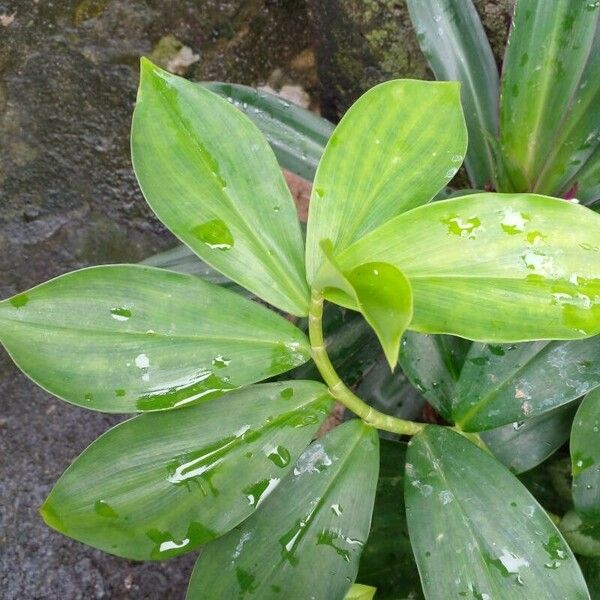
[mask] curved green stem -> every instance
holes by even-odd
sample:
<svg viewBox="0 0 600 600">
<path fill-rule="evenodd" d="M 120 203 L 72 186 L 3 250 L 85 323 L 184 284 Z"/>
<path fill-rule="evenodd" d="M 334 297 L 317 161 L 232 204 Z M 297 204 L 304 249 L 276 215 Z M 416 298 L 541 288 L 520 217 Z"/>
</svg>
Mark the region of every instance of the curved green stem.
<svg viewBox="0 0 600 600">
<path fill-rule="evenodd" d="M 397 418 L 383 413 L 371 407 L 353 393 L 342 381 L 332 365 L 326 350 L 322 329 L 323 297 L 320 292 L 313 290 L 311 296 L 311 300 L 308 318 L 309 322 L 309 334 L 312 357 L 332 396 L 368 424 L 379 429 L 394 433 L 408 435 L 414 435 L 423 430 L 426 425 Z"/>
</svg>

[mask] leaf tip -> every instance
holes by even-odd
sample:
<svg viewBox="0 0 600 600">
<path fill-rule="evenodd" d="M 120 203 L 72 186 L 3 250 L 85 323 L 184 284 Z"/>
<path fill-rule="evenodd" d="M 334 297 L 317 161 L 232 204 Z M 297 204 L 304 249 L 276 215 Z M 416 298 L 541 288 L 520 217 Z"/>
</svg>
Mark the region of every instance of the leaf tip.
<svg viewBox="0 0 600 600">
<path fill-rule="evenodd" d="M 38 511 L 43 520 L 50 528 L 63 532 L 64 530 L 64 525 L 62 520 L 54 508 L 48 497 L 40 507 Z"/>
</svg>

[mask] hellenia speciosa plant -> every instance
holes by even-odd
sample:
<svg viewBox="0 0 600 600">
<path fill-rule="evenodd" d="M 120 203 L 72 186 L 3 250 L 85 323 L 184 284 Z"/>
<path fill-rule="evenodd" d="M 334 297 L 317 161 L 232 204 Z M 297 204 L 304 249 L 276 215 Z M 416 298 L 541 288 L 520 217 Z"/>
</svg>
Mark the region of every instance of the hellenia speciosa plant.
<svg viewBox="0 0 600 600">
<path fill-rule="evenodd" d="M 375 591 L 371 577 L 381 551 L 371 546 L 370 534 L 387 530 L 406 545 L 408 532 L 426 598 L 589 598 L 585 580 L 570 547 L 550 517 L 518 479 L 489 452 L 479 432 L 545 412 L 525 394 L 497 401 L 498 396 L 454 395 L 461 381 L 432 381 L 431 401 L 449 424 L 432 425 L 386 413 L 365 402 L 340 373 L 333 343 L 324 332 L 324 305 L 338 305 L 350 311 L 376 336 L 391 371 L 420 353 L 442 333 L 457 363 L 479 358 L 490 347 L 494 358 L 528 340 L 543 346 L 584 343 L 600 333 L 600 216 L 589 208 L 544 195 L 516 191 L 472 194 L 430 203 L 457 173 L 468 148 L 459 83 L 394 80 L 378 85 L 360 97 L 333 131 L 307 116 L 306 139 L 321 132 L 328 140 L 322 155 L 311 145 L 317 158 L 305 244 L 294 205 L 274 153 L 256 125 L 229 101 L 206 88 L 165 72 L 143 58 L 132 132 L 133 165 L 144 196 L 161 221 L 195 254 L 230 281 L 226 286 L 208 266 L 195 275 L 140 265 L 103 265 L 67 274 L 0 302 L 0 340 L 20 368 L 39 385 L 68 402 L 94 410 L 140 414 L 108 431 L 79 456 L 58 481 L 40 510 L 48 525 L 71 537 L 115 555 L 140 560 L 160 560 L 203 548 L 189 584 L 188 599 L 279 598 L 333 600 L 387 597 L 385 579 Z M 577 474 L 578 502 L 592 519 L 598 512 L 595 496 L 586 488 L 600 457 L 585 454 Z M 321 435 L 319 431 L 336 400 L 357 416 Z M 280 377 L 312 361 L 323 382 Z M 282 143 L 277 155 L 294 164 Z M 470 349 L 449 335 L 477 342 Z M 448 393 L 436 406 L 438 388 Z M 468 363 L 484 368 L 490 359 Z M 408 446 L 398 436 L 412 436 Z"/>
</svg>

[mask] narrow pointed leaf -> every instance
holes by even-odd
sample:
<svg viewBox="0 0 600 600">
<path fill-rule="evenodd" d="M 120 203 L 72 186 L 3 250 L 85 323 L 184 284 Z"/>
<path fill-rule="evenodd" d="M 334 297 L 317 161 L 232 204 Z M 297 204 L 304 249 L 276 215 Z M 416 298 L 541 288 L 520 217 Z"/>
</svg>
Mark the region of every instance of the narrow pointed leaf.
<svg viewBox="0 0 600 600">
<path fill-rule="evenodd" d="M 600 390 L 597 389 L 587 395 L 579 407 L 573 423 L 570 446 L 572 463 L 573 483 L 573 498 L 576 509 L 584 522 L 589 523 L 600 524 Z"/>
<path fill-rule="evenodd" d="M 451 421 L 451 406 L 455 387 L 465 360 L 466 354 L 471 343 L 463 339 L 450 336 L 421 334 L 413 331 L 407 331 L 404 336 L 401 346 L 399 362 L 404 372 L 414 386 L 428 401 L 444 419 Z"/>
<path fill-rule="evenodd" d="M 504 63 L 501 91 L 500 129 L 503 152 L 515 166 L 526 187 L 520 186 L 516 191 L 533 190 L 549 154 L 558 146 L 557 133 L 563 129 L 565 120 L 569 119 L 569 108 L 576 94 L 591 49 L 596 28 L 600 5 L 591 1 L 556 0 L 552 2 L 541 0 L 520 0 L 517 4 Z"/>
<path fill-rule="evenodd" d="M 403 496 L 404 472 L 407 444 L 383 439 L 380 442 L 380 468 L 372 524 L 368 540 L 361 557 L 357 579 L 377 588 L 376 600 L 419 599 L 423 598 L 419 576 L 408 534 Z"/>
<path fill-rule="evenodd" d="M 587 583 L 590 594 L 591 600 L 600 600 L 600 558 L 578 558 Z"/>
<path fill-rule="evenodd" d="M 407 455 L 405 489 L 409 533 L 420 573 L 426 598 L 431 600 L 466 597 L 498 599 L 505 598 L 529 600 L 536 598 L 588 599 L 589 595 L 582 574 L 570 549 L 546 513 L 518 480 L 493 458 L 460 435 L 447 428 L 428 426 L 425 431 L 412 439 Z"/>
<path fill-rule="evenodd" d="M 455 175 L 463 160 L 466 149 L 466 128 L 460 104 L 458 84 L 447 82 L 428 82 L 408 80 L 395 80 L 378 85 L 367 92 L 350 108 L 330 138 L 316 174 L 311 199 L 308 223 L 306 257 L 308 280 L 312 282 L 324 260 L 320 245 L 322 240 L 330 239 L 336 254 L 383 223 L 409 209 L 430 201 Z"/>
<path fill-rule="evenodd" d="M 600 138 L 600 112 L 597 108 L 600 98 L 600 19 L 596 18 L 594 41 L 590 47 L 587 62 L 578 82 L 576 91 L 571 100 L 568 112 L 562 116 L 562 120 L 556 130 L 553 146 L 547 156 L 535 186 L 537 192 L 558 195 L 573 193 L 576 197 L 587 200 L 590 189 L 585 180 L 580 177 L 580 173 L 595 168 L 600 170 L 599 160 Z"/>
<path fill-rule="evenodd" d="M 243 85 L 215 82 L 204 82 L 203 86 L 225 98 L 250 118 L 261 131 L 270 144 L 281 166 L 308 180 L 312 180 L 328 139 L 333 131 L 334 125 L 311 111 L 265 91 Z"/>
<path fill-rule="evenodd" d="M 317 276 L 314 287 L 323 291 L 326 298 L 343 306 L 360 311 L 374 330 L 381 344 L 390 368 L 394 369 L 397 362 L 401 338 L 412 318 L 412 293 L 409 282 L 404 275 L 393 265 L 382 262 L 364 263 L 346 272 L 340 270 L 333 256 L 330 244 L 323 242 L 326 263 Z"/>
<path fill-rule="evenodd" d="M 227 101 L 198 85 L 168 73 L 142 59 L 140 87 L 132 124 L 132 156 L 134 168 L 144 196 L 156 214 L 167 227 L 204 260 L 231 279 L 277 307 L 296 315 L 307 314 L 308 292 L 304 275 L 302 239 L 293 201 L 275 157 L 261 133 L 251 121 Z"/>
<path fill-rule="evenodd" d="M 476 10 L 470 0 L 407 0 L 410 16 L 422 50 L 428 60 L 437 80 L 461 81 L 461 96 L 468 131 L 469 143 L 465 164 L 472 186 L 481 188 L 494 182 L 494 159 L 484 133 L 494 136 L 498 134 L 498 112 L 499 80 L 498 71 L 490 45 Z"/>
<path fill-rule="evenodd" d="M 568 440 L 574 415 L 577 407 L 575 402 L 540 415 L 536 417 L 506 425 L 482 433 L 481 437 L 494 456 L 514 473 L 522 473 L 535 467 L 544 461 Z"/>
<path fill-rule="evenodd" d="M 479 431 L 525 420 L 545 413 L 575 400 L 600 385 L 600 336 L 595 336 L 584 340 L 568 341 L 541 341 L 518 344 L 474 344 L 471 348 L 457 384 L 452 410 L 453 418 L 464 430 Z"/>
<path fill-rule="evenodd" d="M 323 385 L 312 382 L 284 382 L 254 386 L 235 392 L 209 403 L 166 413 L 142 415 L 116 426 L 88 447 L 58 481 L 40 511 L 48 524 L 64 534 L 110 553 L 137 560 L 162 559 L 185 553 L 227 532 L 256 510 L 287 474 L 328 413 L 331 401 Z"/>
<path fill-rule="evenodd" d="M 305 335 L 283 318 L 262 306 L 235 293 L 192 276 L 136 265 L 120 265 L 89 268 L 64 275 L 0 303 L 0 340 L 20 368 L 37 383 L 60 398 L 87 408 L 109 412 L 129 412 L 166 409 L 207 400 L 234 388 L 256 382 L 286 371 L 309 360 L 309 346 Z"/>
<path fill-rule="evenodd" d="M 261 510 L 227 535 L 205 549 L 195 566 L 186 599 L 231 598 L 247 595 L 266 600 L 280 599 L 283 594 L 289 598 L 303 598 L 307 596 L 325 600 L 343 600 L 356 576 L 360 555 L 368 534 L 376 488 L 379 460 L 377 432 L 355 419 L 336 428 L 312 444 L 299 459 L 292 473 L 265 502 Z"/>
<path fill-rule="evenodd" d="M 426 333 L 448 333 L 471 339 L 492 342 L 524 341 L 534 339 L 573 339 L 591 336 L 600 332 L 600 215 L 584 207 L 549 197 L 524 194 L 476 194 L 419 207 L 397 217 L 369 234 L 336 257 L 345 272 L 366 261 L 391 263 L 403 272 L 410 282 L 413 292 L 414 314 L 410 329 Z"/>
<path fill-rule="evenodd" d="M 577 175 L 575 185 L 576 195 L 583 202 L 587 204 L 600 199 L 600 148 L 597 148 L 595 152 L 590 157 L 585 165 Z"/>
</svg>

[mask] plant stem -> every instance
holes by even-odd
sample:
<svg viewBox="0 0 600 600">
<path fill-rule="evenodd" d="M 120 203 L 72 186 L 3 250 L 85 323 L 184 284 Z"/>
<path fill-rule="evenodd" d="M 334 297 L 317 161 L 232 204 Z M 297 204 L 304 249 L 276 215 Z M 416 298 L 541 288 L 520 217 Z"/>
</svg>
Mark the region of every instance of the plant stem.
<svg viewBox="0 0 600 600">
<path fill-rule="evenodd" d="M 332 396 L 368 424 L 379 429 L 398 434 L 409 435 L 415 435 L 424 429 L 425 424 L 408 421 L 385 414 L 371 407 L 358 397 L 343 383 L 332 364 L 327 353 L 324 341 L 322 326 L 323 304 L 323 297 L 320 292 L 313 290 L 311 296 L 311 300 L 309 312 L 309 334 L 312 357 Z"/>
</svg>

